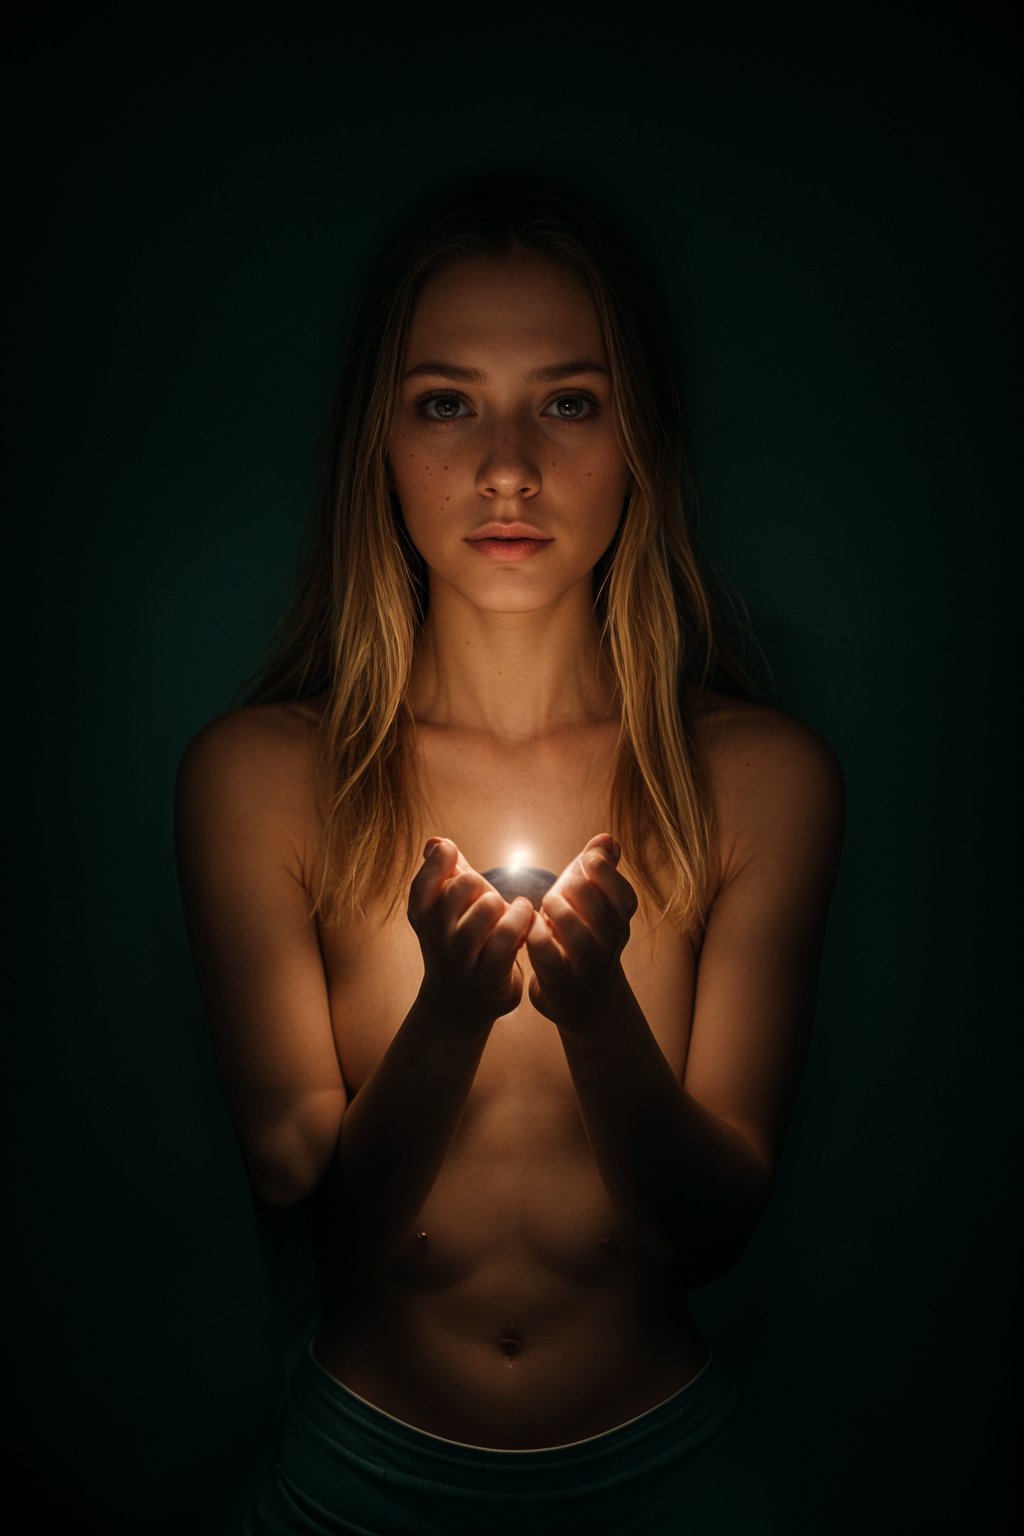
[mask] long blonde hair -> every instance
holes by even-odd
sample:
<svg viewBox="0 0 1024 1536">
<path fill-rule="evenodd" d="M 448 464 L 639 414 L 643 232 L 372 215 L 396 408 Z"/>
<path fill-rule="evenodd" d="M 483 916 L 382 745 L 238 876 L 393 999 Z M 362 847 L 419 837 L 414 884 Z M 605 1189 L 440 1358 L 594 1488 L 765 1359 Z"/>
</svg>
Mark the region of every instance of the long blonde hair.
<svg viewBox="0 0 1024 1536">
<path fill-rule="evenodd" d="M 611 788 L 611 827 L 642 902 L 682 929 L 706 916 L 715 882 L 713 810 L 708 774 L 696 741 L 687 685 L 764 698 L 732 635 L 738 609 L 724 619 L 698 564 L 683 505 L 694 497 L 682 447 L 682 414 L 668 330 L 656 292 L 620 231 L 601 210 L 560 179 L 519 172 L 496 172 L 451 183 L 414 211 L 389 238 L 361 287 L 323 444 L 319 495 L 300 555 L 292 596 L 260 668 L 235 692 L 247 706 L 328 694 L 319 729 L 319 767 L 329 773 L 322 878 L 310 911 L 328 925 L 364 912 L 370 895 L 388 898 L 387 917 L 404 897 L 419 858 L 412 750 L 416 727 L 407 698 L 416 641 L 430 599 L 426 565 L 408 537 L 398 500 L 389 491 L 386 467 L 408 330 L 418 294 L 429 278 L 455 259 L 533 250 L 553 258 L 585 284 L 595 301 L 610 364 L 612 412 L 633 483 L 616 534 L 594 569 L 594 610 L 603 651 L 614 670 L 621 705 L 621 728 Z M 670 897 L 663 903 L 652 878 L 648 838 L 668 865 Z"/>
</svg>

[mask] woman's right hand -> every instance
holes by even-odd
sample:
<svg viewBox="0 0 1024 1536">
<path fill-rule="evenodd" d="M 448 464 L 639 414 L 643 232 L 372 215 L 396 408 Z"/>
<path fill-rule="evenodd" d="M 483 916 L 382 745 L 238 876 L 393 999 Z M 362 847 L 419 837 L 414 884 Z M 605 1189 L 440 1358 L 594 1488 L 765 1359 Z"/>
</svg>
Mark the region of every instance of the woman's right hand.
<svg viewBox="0 0 1024 1536">
<path fill-rule="evenodd" d="M 521 1000 L 524 981 L 521 965 L 516 957 L 537 915 L 527 897 L 517 897 L 509 904 L 463 857 L 451 839 L 431 838 L 426 845 L 423 864 L 411 883 L 407 915 L 420 943 L 424 965 L 424 983 L 445 1012 L 473 1024 L 489 1027 L 495 1019 L 513 1011 Z"/>
</svg>

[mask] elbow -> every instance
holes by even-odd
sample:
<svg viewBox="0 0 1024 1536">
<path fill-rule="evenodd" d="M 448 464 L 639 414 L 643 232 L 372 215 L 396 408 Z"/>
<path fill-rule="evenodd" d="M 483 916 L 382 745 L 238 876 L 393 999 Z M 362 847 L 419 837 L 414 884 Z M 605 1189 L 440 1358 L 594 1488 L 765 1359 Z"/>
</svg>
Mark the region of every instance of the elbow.
<svg viewBox="0 0 1024 1536">
<path fill-rule="evenodd" d="M 325 1134 L 322 1126 L 317 1135 L 297 1133 L 294 1125 L 246 1159 L 249 1182 L 256 1195 L 267 1204 L 280 1208 L 295 1206 L 309 1198 L 320 1185 L 330 1168 L 337 1144 L 340 1128 L 332 1123 Z"/>
</svg>

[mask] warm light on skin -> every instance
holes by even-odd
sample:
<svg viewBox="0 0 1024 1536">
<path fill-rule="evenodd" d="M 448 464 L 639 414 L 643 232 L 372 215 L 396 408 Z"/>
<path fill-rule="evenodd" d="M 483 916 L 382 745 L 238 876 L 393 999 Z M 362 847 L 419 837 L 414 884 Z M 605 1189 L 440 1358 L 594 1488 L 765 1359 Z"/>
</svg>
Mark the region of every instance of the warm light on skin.
<svg viewBox="0 0 1024 1536">
<path fill-rule="evenodd" d="M 502 745 L 523 745 L 564 726 L 606 719 L 615 683 L 603 661 L 594 610 L 593 569 L 614 539 L 631 482 L 613 413 L 610 365 L 595 302 L 583 283 L 544 255 L 521 253 L 509 258 L 473 257 L 451 263 L 426 281 L 411 316 L 386 470 L 410 539 L 427 567 L 429 603 L 410 678 L 410 703 L 418 723 L 469 730 Z M 494 561 L 474 550 L 470 536 L 491 522 L 529 524 L 546 541 L 531 559 Z M 528 676 L 530 687 L 508 686 Z"/>
<path fill-rule="evenodd" d="M 462 603 L 488 614 L 529 614 L 564 603 L 588 614 L 593 601 L 589 574 L 615 534 L 629 480 L 613 417 L 609 363 L 594 302 L 581 283 L 548 260 L 533 254 L 505 260 L 472 259 L 456 262 L 432 277 L 420 294 L 410 324 L 398 414 L 388 455 L 389 480 L 399 497 L 409 536 L 428 565 L 432 614 L 439 599 L 445 624 L 461 614 Z M 541 559 L 510 564 L 485 561 L 464 542 L 475 529 L 491 520 L 532 522 L 552 542 Z M 432 359 L 483 372 L 486 382 L 473 382 L 425 370 Z M 575 368 L 562 381 L 534 377 L 534 372 L 575 361 Z"/>
<path fill-rule="evenodd" d="M 529 854 L 528 850 L 521 848 L 516 848 L 511 853 L 506 862 L 506 869 L 513 870 L 527 866 L 529 861 Z"/>
</svg>

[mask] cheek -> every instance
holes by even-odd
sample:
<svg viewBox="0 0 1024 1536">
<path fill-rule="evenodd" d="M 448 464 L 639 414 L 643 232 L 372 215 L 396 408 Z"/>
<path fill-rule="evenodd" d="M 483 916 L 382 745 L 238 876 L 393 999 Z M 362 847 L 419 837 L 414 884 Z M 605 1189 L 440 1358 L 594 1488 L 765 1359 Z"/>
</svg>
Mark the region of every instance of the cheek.
<svg viewBox="0 0 1024 1536">
<path fill-rule="evenodd" d="M 585 486 L 588 499 L 595 501 L 609 500 L 621 502 L 629 479 L 629 471 L 617 442 L 613 439 L 603 449 L 588 456 L 582 466 L 582 482 Z M 574 471 L 574 479 L 578 472 Z"/>
<path fill-rule="evenodd" d="M 422 451 L 412 454 L 407 453 L 394 462 L 393 485 L 408 536 L 422 557 L 430 564 L 442 561 L 451 542 L 452 530 L 457 521 L 457 502 L 452 471 L 446 471 L 447 458 L 438 462 L 428 461 Z"/>
<path fill-rule="evenodd" d="M 584 479 L 587 508 L 590 514 L 590 523 L 596 534 L 599 528 L 605 532 L 618 526 L 629 482 L 629 472 L 619 455 L 609 453 L 605 459 L 589 466 Z"/>
<path fill-rule="evenodd" d="M 422 516 L 430 517 L 444 512 L 452 500 L 452 473 L 447 456 L 434 457 L 421 451 L 401 448 L 391 456 L 391 483 L 402 504 L 406 518 Z"/>
</svg>

